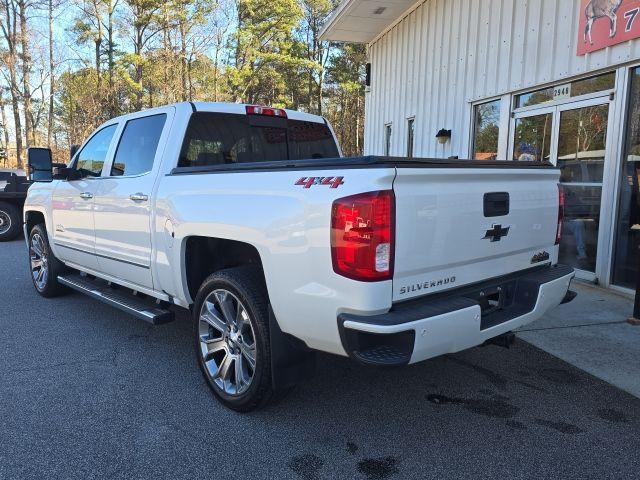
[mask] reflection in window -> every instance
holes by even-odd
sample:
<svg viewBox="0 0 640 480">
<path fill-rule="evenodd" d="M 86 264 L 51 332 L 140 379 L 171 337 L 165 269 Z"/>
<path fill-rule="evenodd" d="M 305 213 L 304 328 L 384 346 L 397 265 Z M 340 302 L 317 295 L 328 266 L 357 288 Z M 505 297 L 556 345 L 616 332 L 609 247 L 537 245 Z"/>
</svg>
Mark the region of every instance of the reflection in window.
<svg viewBox="0 0 640 480">
<path fill-rule="evenodd" d="M 473 150 L 473 159 L 478 160 L 496 160 L 497 158 L 499 135 L 500 107 L 500 100 L 486 103 L 476 106 L 474 110 L 474 127 Z"/>
<path fill-rule="evenodd" d="M 613 270 L 613 284 L 635 289 L 638 268 L 640 243 L 640 68 L 635 68 L 631 74 L 631 84 L 626 132 L 625 153 L 623 161 L 619 195 L 618 216 L 616 226 L 616 235 Z"/>
<path fill-rule="evenodd" d="M 552 131 L 552 122 L 553 116 L 551 112 L 546 114 L 536 115 L 517 119 L 515 123 L 514 146 L 514 154 L 513 159 L 519 161 L 549 161 Z"/>
</svg>

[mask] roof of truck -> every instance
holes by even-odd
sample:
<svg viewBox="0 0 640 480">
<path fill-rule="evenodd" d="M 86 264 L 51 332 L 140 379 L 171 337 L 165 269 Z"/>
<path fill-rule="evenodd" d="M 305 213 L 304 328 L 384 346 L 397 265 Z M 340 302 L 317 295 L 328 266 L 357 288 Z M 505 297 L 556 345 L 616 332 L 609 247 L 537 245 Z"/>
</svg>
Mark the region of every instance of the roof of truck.
<svg viewBox="0 0 640 480">
<path fill-rule="evenodd" d="M 252 104 L 245 104 L 225 102 L 191 102 L 197 111 L 218 112 L 225 113 L 246 114 L 246 107 Z M 320 123 L 325 123 L 325 119 L 321 116 L 296 110 L 287 109 L 283 109 L 287 114 L 287 118 L 297 120 L 308 121 Z"/>
<path fill-rule="evenodd" d="M 237 114 L 246 114 L 246 107 L 252 104 L 246 104 L 226 102 L 181 102 L 167 105 L 163 105 L 149 109 L 142 110 L 151 113 L 155 110 L 169 106 L 187 106 L 194 111 L 203 112 L 213 112 Z M 289 119 L 312 122 L 319 123 L 326 123 L 324 117 L 296 110 L 284 109 Z M 111 123 L 115 120 L 122 120 L 139 112 L 133 112 L 108 120 L 105 124 Z"/>
</svg>

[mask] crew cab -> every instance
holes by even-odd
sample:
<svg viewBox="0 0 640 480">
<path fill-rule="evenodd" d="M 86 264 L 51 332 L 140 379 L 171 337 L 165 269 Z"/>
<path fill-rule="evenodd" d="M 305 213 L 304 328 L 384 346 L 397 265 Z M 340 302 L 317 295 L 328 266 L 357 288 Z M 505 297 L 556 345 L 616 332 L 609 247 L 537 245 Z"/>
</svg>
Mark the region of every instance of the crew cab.
<svg viewBox="0 0 640 480">
<path fill-rule="evenodd" d="M 380 157 L 342 157 L 330 125 L 321 117 L 295 111 L 250 105 L 214 103 L 181 103 L 114 118 L 98 128 L 79 149 L 68 166 L 53 168 L 48 149 L 29 149 L 30 172 L 35 182 L 27 194 L 24 221 L 34 287 L 45 298 L 75 289 L 155 324 L 172 320 L 175 307 L 190 309 L 193 319 L 193 338 L 198 364 L 217 398 L 229 407 L 243 412 L 264 405 L 273 396 L 312 374 L 316 351 L 341 355 L 369 365 L 402 366 L 506 337 L 512 330 L 534 320 L 572 296 L 569 287 L 575 271 L 557 263 L 564 201 L 558 186 L 559 171 L 548 164 Z"/>
</svg>

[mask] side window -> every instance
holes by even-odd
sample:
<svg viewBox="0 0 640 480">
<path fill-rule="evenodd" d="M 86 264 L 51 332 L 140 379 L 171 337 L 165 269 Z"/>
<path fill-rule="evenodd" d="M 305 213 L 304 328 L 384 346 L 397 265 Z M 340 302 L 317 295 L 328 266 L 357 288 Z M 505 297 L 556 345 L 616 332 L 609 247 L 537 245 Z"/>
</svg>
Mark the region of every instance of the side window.
<svg viewBox="0 0 640 480">
<path fill-rule="evenodd" d="M 413 158 L 414 143 L 415 123 L 415 118 L 407 118 L 407 158 Z"/>
<path fill-rule="evenodd" d="M 125 176 L 139 175 L 150 172 L 152 168 L 159 140 L 163 130 L 166 119 L 166 114 L 160 114 L 131 120 L 126 123 L 118 145 L 111 170 L 111 176 Z"/>
<path fill-rule="evenodd" d="M 392 124 L 386 124 L 385 127 L 385 132 L 384 141 L 385 141 L 384 148 L 384 155 L 389 157 L 391 149 L 392 133 Z"/>
<path fill-rule="evenodd" d="M 498 152 L 500 116 L 500 100 L 494 101 L 474 106 L 473 156 L 473 160 L 496 160 Z"/>
<path fill-rule="evenodd" d="M 79 153 L 75 165 L 77 170 L 87 176 L 92 176 L 96 177 L 101 175 L 102 170 L 107 153 L 112 139 L 117 127 L 117 123 L 106 127 L 95 133 L 91 139 L 86 144 Z"/>
</svg>

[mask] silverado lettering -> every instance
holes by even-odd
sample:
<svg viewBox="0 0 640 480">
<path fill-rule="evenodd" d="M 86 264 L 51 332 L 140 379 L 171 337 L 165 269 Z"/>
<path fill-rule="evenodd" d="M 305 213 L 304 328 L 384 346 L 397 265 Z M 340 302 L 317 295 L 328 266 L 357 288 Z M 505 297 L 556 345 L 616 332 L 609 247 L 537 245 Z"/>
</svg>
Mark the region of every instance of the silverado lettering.
<svg viewBox="0 0 640 480">
<path fill-rule="evenodd" d="M 407 293 L 421 291 L 419 290 L 424 290 L 453 283 L 457 280 L 455 276 L 445 278 L 431 281 L 426 281 L 424 282 L 406 286 L 401 286 L 399 294 L 403 295 Z"/>
</svg>

